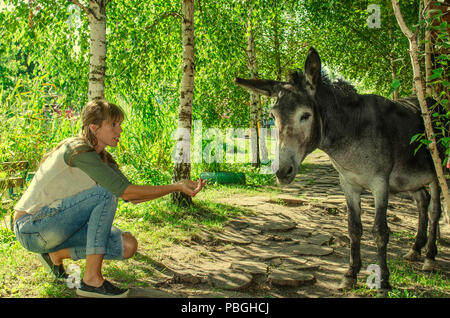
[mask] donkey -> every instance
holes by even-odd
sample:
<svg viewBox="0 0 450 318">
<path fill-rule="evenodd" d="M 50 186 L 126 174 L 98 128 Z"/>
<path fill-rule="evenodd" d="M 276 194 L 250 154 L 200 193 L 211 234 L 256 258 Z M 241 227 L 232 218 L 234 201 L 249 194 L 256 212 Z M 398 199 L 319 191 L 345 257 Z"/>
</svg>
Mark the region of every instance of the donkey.
<svg viewBox="0 0 450 318">
<path fill-rule="evenodd" d="M 356 277 L 362 266 L 360 254 L 360 241 L 362 234 L 360 195 L 364 189 L 370 190 L 374 196 L 375 206 L 375 218 L 372 231 L 377 248 L 377 257 L 381 272 L 381 283 L 378 290 L 379 296 L 387 295 L 387 291 L 391 289 L 386 258 L 389 230 L 386 217 L 389 193 L 409 192 L 415 200 L 419 213 L 419 223 L 415 242 L 404 258 L 414 261 L 419 260 L 421 249 L 426 245 L 426 252 L 423 270 L 433 270 L 435 266 L 436 244 L 436 233 L 441 211 L 440 190 L 430 153 L 423 147 L 414 155 L 417 144 L 410 144 L 411 136 L 425 131 L 417 99 L 411 98 L 400 100 L 396 102 L 377 95 L 361 95 L 349 84 L 345 82 L 333 83 L 322 73 L 320 56 L 314 48 L 310 48 L 303 71 L 292 72 L 288 82 L 269 80 L 236 78 L 235 83 L 250 91 L 276 98 L 276 102 L 270 112 L 279 131 L 279 167 L 276 173 L 277 181 L 281 184 L 289 184 L 294 180 L 300 165 L 307 155 L 317 148 L 327 153 L 334 167 L 339 173 L 340 183 L 346 198 L 348 213 L 348 230 L 350 238 L 350 256 L 349 267 L 338 289 L 350 289 L 356 282 Z M 428 218 L 431 227 L 427 238 Z M 427 184 L 430 188 L 430 195 L 425 188 Z"/>
</svg>

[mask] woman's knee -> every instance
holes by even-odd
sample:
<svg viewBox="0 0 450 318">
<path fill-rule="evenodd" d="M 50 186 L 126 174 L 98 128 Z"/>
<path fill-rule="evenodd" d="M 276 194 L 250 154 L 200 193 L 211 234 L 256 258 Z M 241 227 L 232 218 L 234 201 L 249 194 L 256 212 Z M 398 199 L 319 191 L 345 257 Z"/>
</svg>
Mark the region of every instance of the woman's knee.
<svg viewBox="0 0 450 318">
<path fill-rule="evenodd" d="M 112 200 L 116 201 L 117 199 L 116 194 L 115 196 L 112 192 L 105 188 L 101 186 L 97 186 L 96 189 L 97 193 L 101 196 L 102 196 L 107 200 Z"/>
<path fill-rule="evenodd" d="M 136 251 L 137 251 L 138 243 L 135 237 L 128 233 L 122 233 L 123 241 L 123 245 L 124 249 L 123 256 L 125 258 L 130 258 L 135 255 Z"/>
</svg>

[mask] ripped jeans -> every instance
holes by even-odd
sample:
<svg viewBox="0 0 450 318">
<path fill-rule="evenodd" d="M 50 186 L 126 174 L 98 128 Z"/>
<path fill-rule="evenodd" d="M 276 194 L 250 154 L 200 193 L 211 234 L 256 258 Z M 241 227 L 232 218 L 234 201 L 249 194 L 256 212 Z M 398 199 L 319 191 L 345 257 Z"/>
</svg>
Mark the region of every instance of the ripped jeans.
<svg viewBox="0 0 450 318">
<path fill-rule="evenodd" d="M 112 193 L 101 186 L 95 186 L 74 196 L 63 199 L 60 205 L 55 208 L 43 207 L 35 215 L 27 214 L 19 218 L 14 225 L 14 231 L 18 240 L 25 249 L 37 253 L 49 253 L 68 248 L 72 260 L 85 259 L 86 255 L 97 254 L 103 254 L 105 259 L 123 259 L 124 246 L 123 246 L 122 231 L 112 225 L 117 207 L 118 198 Z"/>
</svg>

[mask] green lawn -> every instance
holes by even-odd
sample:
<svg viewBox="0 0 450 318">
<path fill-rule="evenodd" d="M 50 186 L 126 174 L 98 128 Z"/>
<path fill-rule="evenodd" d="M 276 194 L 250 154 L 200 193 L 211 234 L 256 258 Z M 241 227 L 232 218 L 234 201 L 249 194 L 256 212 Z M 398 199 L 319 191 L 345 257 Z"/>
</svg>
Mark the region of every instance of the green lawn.
<svg viewBox="0 0 450 318">
<path fill-rule="evenodd" d="M 226 186 L 212 185 L 205 189 L 194 198 L 194 206 L 188 209 L 181 209 L 170 203 L 169 197 L 162 198 L 149 202 L 137 205 L 120 202 L 114 224 L 123 230 L 132 232 L 137 238 L 139 243 L 138 253 L 131 259 L 123 261 L 104 261 L 103 275 L 125 286 L 132 287 L 146 287 L 152 285 L 151 279 L 156 275 L 157 262 L 162 248 L 176 244 L 182 244 L 201 229 L 220 230 L 226 221 L 235 216 L 248 214 L 253 212 L 213 202 L 215 198 L 229 197 L 238 194 L 256 195 L 270 191 L 274 194 L 278 191 L 249 186 Z M 55 282 L 43 268 L 33 253 L 27 251 L 21 247 L 10 230 L 2 227 L 0 231 L 0 297 L 75 297 L 75 290 L 67 287 L 64 282 Z M 440 297 L 448 297 L 450 289 L 450 281 L 438 273 L 425 273 L 419 270 L 418 264 L 411 264 L 399 259 L 390 259 L 389 264 L 391 275 L 391 285 L 395 287 L 388 296 L 393 298 Z M 365 282 L 361 281 L 358 288 L 349 292 L 353 295 L 362 297 L 375 296 L 376 292 L 365 287 Z M 84 260 L 73 262 L 83 270 L 84 266 Z"/>
<path fill-rule="evenodd" d="M 213 185 L 205 189 L 194 198 L 194 206 L 187 209 L 181 209 L 171 203 L 169 197 L 162 198 L 136 205 L 120 201 L 116 215 L 114 225 L 125 231 L 130 231 L 137 237 L 139 244 L 138 253 L 131 259 L 123 261 L 104 261 L 103 274 L 120 283 L 124 286 L 143 287 L 150 284 L 145 282 L 153 274 L 152 260 L 158 259 L 158 252 L 164 247 L 173 244 L 180 244 L 202 228 L 218 231 L 229 218 L 241 214 L 249 213 L 247 211 L 220 204 L 214 203 L 213 198 L 231 196 L 237 193 L 246 193 L 250 195 L 258 193 L 257 189 L 250 186 L 225 186 Z M 69 289 L 64 282 L 56 282 L 49 276 L 33 253 L 26 251 L 15 238 L 14 234 L 8 229 L 0 227 L 0 298 L 7 297 L 75 297 L 74 289 Z M 83 269 L 84 265 L 84 260 L 73 262 Z"/>
</svg>

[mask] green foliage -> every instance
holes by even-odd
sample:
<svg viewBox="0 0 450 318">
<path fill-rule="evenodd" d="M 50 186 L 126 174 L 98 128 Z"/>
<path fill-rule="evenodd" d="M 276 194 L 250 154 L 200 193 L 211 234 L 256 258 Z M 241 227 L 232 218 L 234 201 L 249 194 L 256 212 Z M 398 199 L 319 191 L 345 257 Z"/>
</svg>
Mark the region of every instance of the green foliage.
<svg viewBox="0 0 450 318">
<path fill-rule="evenodd" d="M 51 107 L 52 103 L 58 98 L 55 86 L 48 82 L 46 73 L 44 76 L 36 77 L 32 80 L 24 81 L 18 80 L 14 89 L 7 91 L 0 89 L 0 120 L 2 124 L 0 128 L 1 133 L 0 154 L 0 161 L 10 161 L 27 160 L 33 165 L 37 164 L 42 156 L 46 152 L 56 144 L 61 137 L 75 135 L 78 128 L 76 118 L 67 118 L 56 113 Z M 63 107 L 61 112 L 65 113 L 65 107 Z"/>
<path fill-rule="evenodd" d="M 249 77 L 246 53 L 246 24 L 251 7 L 251 19 L 254 29 L 259 77 L 285 80 L 290 69 L 302 68 L 309 46 L 316 47 L 332 77 L 341 75 L 353 82 L 359 91 L 389 96 L 398 88 L 401 96 L 410 95 L 412 74 L 408 54 L 408 43 L 398 27 L 388 0 L 377 1 L 381 9 L 381 29 L 368 29 L 366 22 L 368 1 L 274 0 L 225 0 L 221 1 L 196 1 L 195 22 L 195 85 L 192 120 L 201 120 L 204 128 L 249 128 L 249 94 L 232 83 L 235 76 Z M 75 135 L 80 131 L 80 112 L 87 101 L 89 62 L 89 28 L 86 14 L 65 0 L 43 0 L 31 2 L 19 0 L 0 1 L 0 161 L 28 160 L 33 171 L 44 154 L 65 138 Z M 106 98 L 124 109 L 126 116 L 119 146 L 111 151 L 130 180 L 139 184 L 166 184 L 171 182 L 173 133 L 177 127 L 182 58 L 180 0 L 125 1 L 109 1 L 107 9 L 107 41 Z M 125 230 L 134 228 L 144 243 L 141 247 L 150 256 L 157 244 L 182 238 L 203 226 L 218 228 L 232 215 L 246 212 L 202 200 L 191 209 L 181 209 L 163 198 L 133 208 L 123 203 L 119 204 L 117 224 Z M 31 253 L 24 252 L 11 231 L 0 226 L 0 296 L 74 296 L 67 289 L 50 283 L 42 269 L 36 272 Z M 274 176 L 260 173 L 248 163 L 193 163 L 191 177 L 196 180 L 202 171 L 245 172 L 246 186 L 210 186 L 217 196 L 255 190 L 260 186 L 274 184 Z M 448 65 L 450 56 L 438 53 L 431 78 L 435 91 L 434 98 L 439 102 L 432 112 L 440 143 L 449 151 L 450 138 L 448 134 Z M 402 1 L 402 11 L 408 24 L 420 26 L 419 35 L 422 40 L 424 26 L 419 24 L 419 1 Z M 437 32 L 436 50 L 442 52 L 449 49 L 448 26 L 443 22 L 431 28 Z M 390 297 L 413 297 L 419 294 L 398 287 Z M 417 134 L 410 140 L 426 146 L 425 134 Z M 394 285 L 407 286 L 397 281 L 406 270 L 398 270 L 393 276 Z M 105 271 L 120 277 L 126 275 L 112 265 Z M 449 289 L 436 277 L 437 284 L 429 287 Z M 272 101 L 263 98 L 263 110 L 270 108 Z M 75 117 L 64 116 L 70 107 L 75 111 Z M 51 105 L 60 107 L 62 114 L 53 111 Z M 22 263 L 31 264 L 24 275 Z M 0 216 L 6 216 L 9 210 L 1 209 Z M 202 151 L 209 144 L 206 140 L 202 145 Z M 441 11 L 433 18 L 438 19 L 443 15 Z M 416 283 L 425 278 L 417 276 Z M 33 14 L 30 25 L 30 7 Z"/>
<path fill-rule="evenodd" d="M 450 137 L 449 133 L 450 119 L 450 111 L 448 103 L 449 97 L 449 82 L 448 63 L 450 60 L 450 55 L 448 50 L 450 41 L 450 35 L 448 31 L 447 21 L 443 21 L 443 12 L 440 8 L 440 3 L 436 2 L 437 9 L 429 10 L 429 14 L 424 17 L 417 26 L 418 30 L 422 33 L 429 31 L 433 34 L 434 39 L 432 44 L 431 61 L 432 59 L 431 74 L 427 79 L 426 85 L 431 94 L 427 93 L 425 97 L 433 101 L 433 105 L 429 106 L 436 141 L 441 152 L 445 152 L 445 159 L 441 161 L 443 165 L 447 164 L 450 153 Z M 419 145 L 416 151 L 423 145 L 429 146 L 432 142 L 426 138 L 425 133 L 414 135 L 410 142 L 419 141 Z"/>
<path fill-rule="evenodd" d="M 408 53 L 409 44 L 399 28 L 394 16 L 390 0 L 379 1 L 375 2 L 380 8 L 380 28 L 368 28 L 367 21 L 369 14 L 367 7 L 372 2 L 364 1 L 330 1 L 308 0 L 304 2 L 304 7 L 307 11 L 304 22 L 311 30 L 308 40 L 310 44 L 314 45 L 324 59 L 329 68 L 347 78 L 356 82 L 360 91 L 379 94 L 386 96 L 391 94 L 392 73 L 396 74 L 397 80 L 395 85 L 399 90 L 401 95 L 411 95 L 411 86 L 412 70 Z M 417 23 L 418 1 L 411 1 L 409 5 L 401 6 L 407 23 Z M 398 82 L 402 84 L 398 87 Z"/>
<path fill-rule="evenodd" d="M 394 89 L 400 89 L 400 95 L 410 95 L 412 74 L 408 55 L 408 44 L 397 25 L 388 0 L 377 2 L 381 8 L 381 28 L 369 29 L 366 24 L 368 1 L 225 0 L 197 2 L 195 14 L 195 87 L 193 107 L 193 120 L 201 120 L 204 128 L 245 128 L 249 126 L 249 94 L 232 83 L 235 76 L 248 77 L 246 50 L 246 23 L 250 11 L 256 43 L 259 77 L 285 80 L 290 69 L 302 68 L 308 47 L 315 45 L 332 77 L 341 75 L 354 82 L 360 92 L 369 92 L 389 96 Z M 0 161 L 28 159 L 35 167 L 42 155 L 61 140 L 79 132 L 79 118 L 72 120 L 45 111 L 46 105 L 57 104 L 64 110 L 70 106 L 78 116 L 87 99 L 89 56 L 89 30 L 87 15 L 69 2 L 44 0 L 31 4 L 17 0 L 11 0 L 12 7 L 0 8 L 0 120 L 5 124 L 1 126 Z M 172 135 L 176 128 L 179 103 L 179 87 L 181 79 L 181 2 L 177 0 L 159 0 L 147 1 L 128 0 L 109 2 L 107 9 L 107 47 L 106 98 L 122 107 L 128 113 L 119 147 L 111 149 L 120 164 L 132 171 L 135 178 L 156 183 L 170 180 L 172 165 L 171 153 L 175 142 Z M 432 79 L 447 89 L 449 84 L 447 70 L 448 56 L 439 55 Z M 409 25 L 418 24 L 418 1 L 402 1 L 402 10 Z M 193 176 L 204 170 L 246 170 L 244 165 L 229 166 L 225 163 L 214 167 L 202 163 L 193 165 Z M 439 33 L 438 49 L 449 45 L 445 22 L 434 27 Z M 265 114 L 273 102 L 263 97 L 263 109 Z M 448 96 L 440 96 L 440 106 L 448 107 Z M 29 17 L 31 7 L 33 14 L 31 28 Z M 443 113 L 434 118 L 442 120 Z"/>
<path fill-rule="evenodd" d="M 2 227 L 0 227 L 0 244 L 10 244 L 16 240 L 14 232 L 6 228 Z"/>
</svg>

